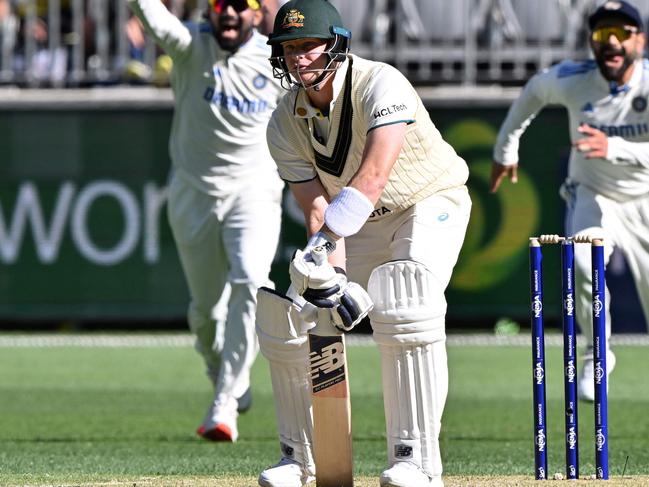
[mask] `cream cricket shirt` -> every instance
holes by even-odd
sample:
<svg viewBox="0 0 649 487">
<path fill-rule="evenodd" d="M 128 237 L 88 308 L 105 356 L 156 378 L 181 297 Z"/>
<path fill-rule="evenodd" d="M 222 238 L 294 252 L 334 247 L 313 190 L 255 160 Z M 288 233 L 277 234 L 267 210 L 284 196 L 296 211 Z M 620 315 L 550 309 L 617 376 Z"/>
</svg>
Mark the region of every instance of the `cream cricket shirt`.
<svg viewBox="0 0 649 487">
<path fill-rule="evenodd" d="M 210 24 L 186 25 L 170 13 L 159 0 L 129 0 L 132 8 L 147 30 L 174 60 L 171 82 L 176 102 L 170 140 L 170 154 L 176 173 L 204 192 L 218 196 L 242 189 L 250 178 L 266 178 L 269 185 L 281 185 L 276 168 L 269 153 L 265 136 L 267 123 L 284 91 L 273 77 L 269 61 L 270 47 L 266 45 L 267 38 L 256 32 L 234 55 L 220 48 L 212 33 Z"/>
<path fill-rule="evenodd" d="M 527 84 L 520 96 L 512 106 L 500 130 L 494 152 L 494 159 L 506 165 L 518 162 L 519 139 L 536 114 L 547 104 L 559 104 L 566 107 L 569 117 L 570 138 L 573 143 L 584 136 L 576 130 L 583 122 L 608 134 L 608 157 L 604 159 L 586 159 L 583 154 L 575 149 L 571 151 L 569 166 L 569 178 L 595 191 L 617 201 L 624 201 L 640 196 L 646 196 L 649 191 L 649 63 L 646 59 L 636 61 L 632 77 L 628 84 L 622 87 L 612 85 L 602 77 L 594 60 L 582 62 L 565 61 L 534 76 Z"/>
<path fill-rule="evenodd" d="M 283 179 L 292 184 L 319 178 L 330 196 L 334 197 L 348 182 L 360 167 L 367 134 L 372 129 L 389 124 L 407 122 L 408 127 L 403 147 L 370 221 L 407 208 L 429 196 L 443 190 L 464 185 L 469 174 L 466 164 L 444 140 L 433 124 L 421 100 L 409 82 L 392 66 L 351 55 L 337 72 L 334 81 L 334 99 L 331 104 L 329 117 L 324 116 L 310 104 L 304 89 L 290 92 L 282 99 L 268 126 L 268 144 Z"/>
</svg>

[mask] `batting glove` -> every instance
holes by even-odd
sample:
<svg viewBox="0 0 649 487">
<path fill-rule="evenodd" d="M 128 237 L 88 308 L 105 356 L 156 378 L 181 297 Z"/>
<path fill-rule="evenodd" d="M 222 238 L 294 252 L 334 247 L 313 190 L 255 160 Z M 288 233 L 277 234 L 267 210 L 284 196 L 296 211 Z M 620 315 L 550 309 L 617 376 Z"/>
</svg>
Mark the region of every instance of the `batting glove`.
<svg viewBox="0 0 649 487">
<path fill-rule="evenodd" d="M 348 282 L 342 270 L 338 270 L 344 278 L 344 282 L 340 281 L 342 285 L 337 285 L 327 289 L 313 289 L 309 288 L 304 292 L 303 296 L 305 300 L 320 308 L 329 308 L 331 311 L 331 319 L 334 326 L 340 330 L 345 331 L 349 331 L 355 327 L 369 312 L 373 308 L 373 304 L 368 294 L 363 287 L 354 282 Z"/>
<path fill-rule="evenodd" d="M 333 266 L 325 261 L 321 265 L 317 265 L 313 260 L 310 252 L 305 252 L 301 250 L 297 250 L 294 255 L 289 267 L 290 280 L 293 287 L 299 295 L 303 295 L 307 289 L 322 290 L 331 290 L 331 294 L 337 293 L 347 282 L 344 274 L 337 273 Z"/>
</svg>

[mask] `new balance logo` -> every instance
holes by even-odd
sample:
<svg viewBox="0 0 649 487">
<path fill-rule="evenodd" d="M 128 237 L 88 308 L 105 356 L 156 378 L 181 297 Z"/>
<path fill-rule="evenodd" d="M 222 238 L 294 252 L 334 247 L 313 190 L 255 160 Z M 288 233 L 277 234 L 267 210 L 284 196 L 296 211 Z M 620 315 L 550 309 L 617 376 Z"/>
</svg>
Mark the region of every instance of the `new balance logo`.
<svg viewBox="0 0 649 487">
<path fill-rule="evenodd" d="M 284 443 L 281 443 L 281 451 L 284 457 L 293 458 L 294 453 L 294 449 L 290 446 Z"/>
<path fill-rule="evenodd" d="M 345 366 L 344 345 L 341 337 L 323 337 L 311 335 L 309 337 L 311 353 L 310 354 L 310 370 L 313 389 L 314 393 L 345 380 Z"/>
<path fill-rule="evenodd" d="M 343 350 L 342 343 L 337 343 L 330 345 L 323 348 L 320 355 L 314 352 L 311 353 L 311 368 L 312 378 L 317 377 L 320 373 L 327 374 L 333 372 L 340 367 L 343 366 Z"/>
<path fill-rule="evenodd" d="M 402 444 L 398 444 L 394 446 L 394 454 L 396 458 L 402 459 L 407 458 L 411 458 L 413 452 L 412 447 Z"/>
</svg>

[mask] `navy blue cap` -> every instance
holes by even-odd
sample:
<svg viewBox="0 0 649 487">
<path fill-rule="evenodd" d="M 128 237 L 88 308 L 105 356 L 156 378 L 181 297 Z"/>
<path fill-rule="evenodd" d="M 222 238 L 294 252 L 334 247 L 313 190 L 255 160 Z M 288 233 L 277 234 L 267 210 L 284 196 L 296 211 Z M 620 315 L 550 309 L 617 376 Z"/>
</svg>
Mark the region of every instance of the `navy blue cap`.
<svg viewBox="0 0 649 487">
<path fill-rule="evenodd" d="M 644 24 L 641 15 L 635 7 L 623 0 L 611 0 L 606 2 L 595 10 L 595 12 L 589 17 L 588 21 L 590 29 L 592 30 L 599 20 L 609 17 L 620 17 L 629 21 L 631 25 L 637 26 L 640 31 L 644 31 Z"/>
</svg>

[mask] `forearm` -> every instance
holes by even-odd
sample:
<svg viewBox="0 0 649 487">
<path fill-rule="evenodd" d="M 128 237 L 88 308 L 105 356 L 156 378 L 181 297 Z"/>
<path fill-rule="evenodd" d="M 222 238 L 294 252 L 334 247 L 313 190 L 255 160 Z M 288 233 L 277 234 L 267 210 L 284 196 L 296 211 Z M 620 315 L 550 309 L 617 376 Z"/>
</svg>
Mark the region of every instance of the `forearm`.
<svg viewBox="0 0 649 487">
<path fill-rule="evenodd" d="M 518 99 L 513 103 L 508 111 L 507 115 L 500 128 L 494 148 L 493 155 L 493 160 L 498 163 L 505 165 L 512 165 L 518 163 L 519 155 L 518 156 L 520 138 L 541 109 L 545 106 L 546 102 L 537 92 L 535 80 L 532 80 L 521 93 Z"/>
<path fill-rule="evenodd" d="M 320 231 L 326 233 L 329 239 L 335 242 L 336 249 L 329 256 L 329 262 L 333 265 L 338 267 L 345 268 L 345 257 L 344 240 L 326 227 L 324 215 L 329 203 L 329 199 L 324 188 L 318 179 L 312 181 L 290 185 L 291 191 L 304 215 L 307 238 L 309 240 Z"/>
</svg>

